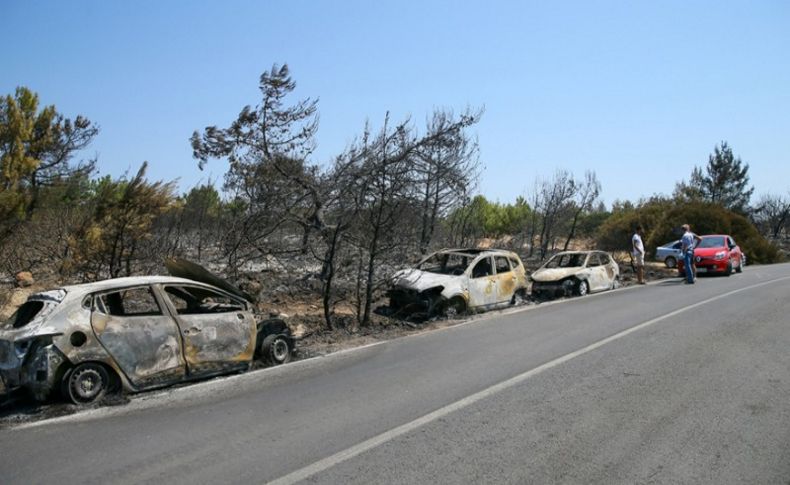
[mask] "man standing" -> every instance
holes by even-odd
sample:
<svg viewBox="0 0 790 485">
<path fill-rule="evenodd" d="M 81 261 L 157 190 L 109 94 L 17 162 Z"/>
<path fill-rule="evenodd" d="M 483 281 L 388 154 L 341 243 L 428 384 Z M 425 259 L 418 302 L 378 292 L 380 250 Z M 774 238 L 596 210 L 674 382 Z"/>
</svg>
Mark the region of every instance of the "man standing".
<svg viewBox="0 0 790 485">
<path fill-rule="evenodd" d="M 685 284 L 693 284 L 696 279 L 696 268 L 694 264 L 694 249 L 701 240 L 699 236 L 691 232 L 689 223 L 682 226 L 684 233 L 681 239 L 681 253 L 683 257 L 684 265 L 684 270 L 686 278 Z"/>
<path fill-rule="evenodd" d="M 644 259 L 645 251 L 643 242 L 641 237 L 642 231 L 642 225 L 637 226 L 634 234 L 632 237 L 632 255 L 634 260 L 638 284 L 643 285 L 647 283 L 644 280 Z"/>
</svg>

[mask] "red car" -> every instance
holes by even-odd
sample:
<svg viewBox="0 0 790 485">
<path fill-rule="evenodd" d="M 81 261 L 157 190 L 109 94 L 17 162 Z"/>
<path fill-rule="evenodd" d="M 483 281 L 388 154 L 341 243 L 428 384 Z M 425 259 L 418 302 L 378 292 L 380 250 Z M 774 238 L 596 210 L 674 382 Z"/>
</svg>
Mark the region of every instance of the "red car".
<svg viewBox="0 0 790 485">
<path fill-rule="evenodd" d="M 728 276 L 734 271 L 741 273 L 746 262 L 746 257 L 730 235 L 707 235 L 702 237 L 702 241 L 694 248 L 694 260 L 698 274 L 703 273 L 720 273 Z M 681 276 L 685 275 L 683 259 L 678 259 L 678 271 Z"/>
</svg>

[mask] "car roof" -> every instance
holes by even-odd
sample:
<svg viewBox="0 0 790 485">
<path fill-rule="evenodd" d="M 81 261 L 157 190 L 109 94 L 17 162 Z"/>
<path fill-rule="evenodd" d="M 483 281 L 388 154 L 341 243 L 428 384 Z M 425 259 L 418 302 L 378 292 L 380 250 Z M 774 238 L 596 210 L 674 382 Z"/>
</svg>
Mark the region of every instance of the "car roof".
<svg viewBox="0 0 790 485">
<path fill-rule="evenodd" d="M 168 276 L 137 276 L 114 278 L 94 282 L 72 285 L 61 286 L 65 290 L 70 294 L 85 294 L 110 290 L 120 288 L 154 284 L 165 284 L 169 283 L 184 284 L 195 284 L 203 286 L 212 286 L 199 282 L 183 278 Z"/>
<path fill-rule="evenodd" d="M 513 256 L 516 254 L 512 251 L 503 249 L 491 249 L 469 248 L 447 248 L 435 252 L 438 253 L 453 253 L 466 255 L 471 256 L 477 256 L 483 254 L 495 254 Z"/>
</svg>

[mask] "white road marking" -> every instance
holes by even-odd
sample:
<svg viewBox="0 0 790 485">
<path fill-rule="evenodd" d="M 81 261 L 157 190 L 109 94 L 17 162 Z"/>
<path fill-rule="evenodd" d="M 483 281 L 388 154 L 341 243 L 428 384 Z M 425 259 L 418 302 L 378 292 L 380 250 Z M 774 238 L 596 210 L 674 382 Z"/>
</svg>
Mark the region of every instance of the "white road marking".
<svg viewBox="0 0 790 485">
<path fill-rule="evenodd" d="M 590 352 L 639 330 L 687 311 L 730 296 L 748 290 L 790 279 L 790 276 L 756 284 L 728 292 L 673 311 L 662 316 L 647 321 L 625 330 L 558 358 L 443 407 L 414 420 L 389 430 L 360 443 L 291 473 L 270 482 L 269 485 L 288 485 L 296 483 L 381 445 L 443 417 L 502 391 L 519 384 L 532 377 L 575 358 Z"/>
</svg>

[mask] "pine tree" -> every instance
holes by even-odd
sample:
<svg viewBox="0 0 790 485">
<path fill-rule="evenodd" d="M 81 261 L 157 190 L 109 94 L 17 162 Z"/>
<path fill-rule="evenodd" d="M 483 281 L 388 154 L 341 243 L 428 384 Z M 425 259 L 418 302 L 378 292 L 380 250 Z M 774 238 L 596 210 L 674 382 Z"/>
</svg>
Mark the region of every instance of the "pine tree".
<svg viewBox="0 0 790 485">
<path fill-rule="evenodd" d="M 701 200 L 720 205 L 725 208 L 740 213 L 746 213 L 754 187 L 749 187 L 748 164 L 743 163 L 740 157 L 735 157 L 732 150 L 726 141 L 722 141 L 720 145 L 716 146 L 713 154 L 709 155 L 709 160 L 704 172 L 702 168 L 696 166 L 693 170 L 688 184 L 681 183 L 675 192 L 682 192 L 685 198 Z"/>
</svg>

